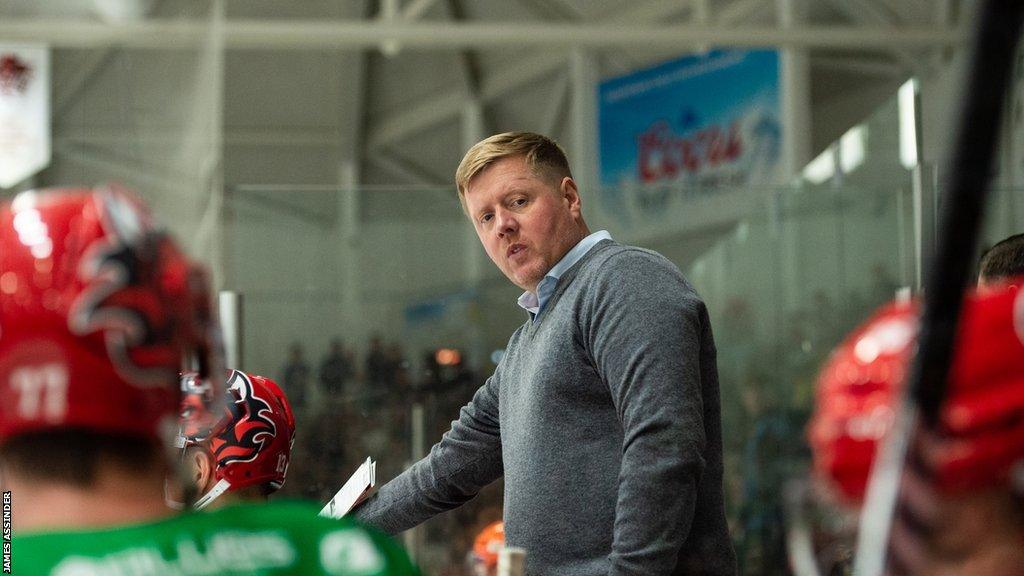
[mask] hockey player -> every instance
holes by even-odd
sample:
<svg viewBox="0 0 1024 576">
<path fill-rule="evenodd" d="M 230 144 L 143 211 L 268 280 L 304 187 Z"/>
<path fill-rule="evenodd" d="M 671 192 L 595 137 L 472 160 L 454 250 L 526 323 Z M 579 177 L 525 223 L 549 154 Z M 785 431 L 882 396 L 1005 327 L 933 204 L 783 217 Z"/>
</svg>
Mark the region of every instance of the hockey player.
<svg viewBox="0 0 1024 576">
<path fill-rule="evenodd" d="M 227 378 L 228 393 L 223 403 L 217 403 L 219 413 L 211 414 L 207 408 L 214 399 L 208 398 L 213 388 L 192 372 L 182 377 L 183 400 L 180 427 L 176 444 L 182 451 L 182 458 L 190 486 L 197 490 L 196 508 L 217 507 L 240 501 L 264 501 L 284 485 L 295 436 L 295 421 L 289 401 L 278 385 L 272 379 L 231 369 Z M 178 497 L 171 502 L 177 507 L 184 498 Z"/>
<path fill-rule="evenodd" d="M 890 568 L 894 574 L 1010 576 L 1024 573 L 1024 419 L 1024 293 L 1010 283 L 966 297 L 949 378 L 949 393 L 936 428 L 921 432 L 914 439 L 919 457 L 909 461 L 903 479 L 899 511 L 894 523 L 889 554 Z M 821 372 L 815 414 L 808 430 L 817 473 L 846 504 L 861 505 L 878 444 L 891 429 L 916 342 L 918 311 L 914 305 L 891 305 L 878 312 L 837 349 Z"/>
<path fill-rule="evenodd" d="M 5 567 L 20 575 L 86 576 L 90 575 L 279 574 L 417 574 L 405 554 L 388 539 L 352 523 L 316 518 L 317 507 L 299 503 L 229 507 L 212 513 L 173 515 L 164 503 L 163 484 L 173 460 L 169 449 L 180 402 L 179 372 L 187 358 L 203 377 L 218 372 L 206 279 L 155 226 L 143 203 L 125 191 L 105 186 L 97 189 L 25 192 L 0 206 L 0 464 L 12 535 Z"/>
</svg>

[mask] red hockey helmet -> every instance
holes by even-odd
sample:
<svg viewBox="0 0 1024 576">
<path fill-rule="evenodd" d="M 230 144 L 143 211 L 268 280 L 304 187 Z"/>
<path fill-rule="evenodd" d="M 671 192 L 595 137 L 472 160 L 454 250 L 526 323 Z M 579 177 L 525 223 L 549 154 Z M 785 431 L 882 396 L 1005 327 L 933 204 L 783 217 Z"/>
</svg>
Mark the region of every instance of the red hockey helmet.
<svg viewBox="0 0 1024 576">
<path fill-rule="evenodd" d="M 956 349 L 949 376 L 949 397 L 941 414 L 937 441 L 927 443 L 923 455 L 927 464 L 934 470 L 939 489 L 960 492 L 1009 482 L 1015 464 L 1024 463 L 1024 290 L 1018 288 L 1024 281 L 1022 277 L 995 290 L 990 287 L 967 298 L 959 327 Z"/>
<path fill-rule="evenodd" d="M 916 306 L 895 304 L 884 307 L 850 335 L 832 354 L 819 374 L 815 413 L 807 429 L 813 451 L 815 471 L 821 476 L 832 480 L 844 499 L 856 502 L 863 500 L 869 472 L 879 442 L 892 428 L 895 406 L 908 361 L 914 351 L 918 323 Z"/>
<path fill-rule="evenodd" d="M 121 433 L 158 438 L 173 422 L 179 399 L 178 374 L 184 360 L 197 361 L 204 372 L 217 365 L 217 342 L 205 273 L 188 260 L 167 236 L 157 231 L 145 204 L 128 192 L 114 187 L 24 192 L 0 206 L 0 384 L 4 401 L 0 403 L 0 441 L 22 433 L 72 426 L 107 433 Z"/>
<path fill-rule="evenodd" d="M 940 490 L 958 491 L 1009 482 L 1012 466 L 1024 458 L 1024 291 L 1008 286 L 996 290 L 969 294 L 965 299 L 949 376 L 948 394 L 935 431 L 919 438 L 923 460 Z M 835 486 L 847 501 L 861 502 L 879 441 L 890 431 L 916 342 L 918 315 L 915 305 L 893 305 L 883 308 L 836 349 L 819 376 L 816 411 L 808 429 L 816 472 Z"/>
<path fill-rule="evenodd" d="M 277 384 L 271 379 L 231 369 L 227 379 L 227 399 L 219 418 L 210 418 L 206 407 L 210 405 L 210 388 L 189 374 L 182 377 L 183 387 L 186 392 L 182 405 L 182 420 L 178 446 L 200 445 L 209 450 L 215 460 L 217 484 L 196 503 L 197 507 L 204 507 L 225 491 L 268 483 L 275 490 L 284 485 L 295 435 L 295 420 L 288 400 Z"/>
<path fill-rule="evenodd" d="M 482 576 L 488 574 L 493 573 L 497 566 L 499 554 L 505 543 L 504 525 L 502 521 L 496 521 L 486 526 L 475 538 L 472 553 L 473 568 L 476 573 Z"/>
</svg>

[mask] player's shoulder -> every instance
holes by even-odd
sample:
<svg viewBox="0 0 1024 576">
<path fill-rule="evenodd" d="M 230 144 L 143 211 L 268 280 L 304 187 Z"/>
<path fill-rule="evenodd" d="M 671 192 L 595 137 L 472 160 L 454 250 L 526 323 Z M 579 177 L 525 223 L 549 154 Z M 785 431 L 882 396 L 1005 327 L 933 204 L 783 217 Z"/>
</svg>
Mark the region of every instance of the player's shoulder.
<svg viewBox="0 0 1024 576">
<path fill-rule="evenodd" d="M 318 562 L 324 574 L 380 576 L 411 576 L 419 574 L 403 549 L 389 537 L 375 529 L 361 523 L 350 516 L 339 519 L 326 518 L 318 515 L 319 505 L 303 501 L 283 501 L 270 504 L 252 505 L 241 505 L 221 510 L 217 524 L 223 528 L 229 529 L 234 526 L 248 530 L 258 530 L 262 528 L 288 534 L 292 541 L 308 549 Z"/>
<path fill-rule="evenodd" d="M 322 526 L 336 526 L 340 524 L 347 524 L 351 522 L 333 520 L 318 516 L 319 509 L 314 503 L 300 500 L 284 500 L 267 503 L 245 503 L 233 505 L 210 511 L 205 515 L 215 520 L 219 524 L 226 525 L 238 523 L 249 526 L 274 525 L 284 527 L 295 525 L 302 525 L 311 527 Z"/>
<path fill-rule="evenodd" d="M 139 562 L 160 558 L 155 575 L 188 573 L 187 568 L 199 560 L 205 566 L 230 572 L 240 567 L 247 573 L 289 576 L 295 574 L 349 576 L 417 576 L 418 572 L 402 549 L 386 536 L 351 519 L 336 520 L 317 516 L 319 508 L 311 502 L 286 501 L 272 504 L 242 504 L 202 513 L 188 513 L 154 522 L 94 531 L 74 531 L 27 535 L 15 541 L 15 559 L 32 574 L 69 575 L 81 576 L 120 573 Z"/>
</svg>

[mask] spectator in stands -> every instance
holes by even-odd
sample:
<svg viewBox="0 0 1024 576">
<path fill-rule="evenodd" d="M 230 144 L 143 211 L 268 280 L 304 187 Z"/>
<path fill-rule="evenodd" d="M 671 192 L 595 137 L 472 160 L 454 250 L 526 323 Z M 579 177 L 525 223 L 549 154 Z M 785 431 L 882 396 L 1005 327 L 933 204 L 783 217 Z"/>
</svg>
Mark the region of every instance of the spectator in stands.
<svg viewBox="0 0 1024 576">
<path fill-rule="evenodd" d="M 387 347 L 387 356 L 391 381 L 392 391 L 402 393 L 409 387 L 409 364 L 404 355 L 404 351 L 399 343 L 396 342 Z"/>
<path fill-rule="evenodd" d="M 374 394 L 385 391 L 389 385 L 391 367 L 391 363 L 384 345 L 379 335 L 374 335 L 370 340 L 366 358 L 366 374 L 370 392 Z"/>
<path fill-rule="evenodd" d="M 295 342 L 289 347 L 289 358 L 282 370 L 281 382 L 285 391 L 294 407 L 299 408 L 304 407 L 309 384 L 310 369 L 304 357 L 302 344 Z"/>
<path fill-rule="evenodd" d="M 345 385 L 352 377 L 354 368 L 351 352 L 345 349 L 340 339 L 331 340 L 329 352 L 321 364 L 319 372 L 319 379 L 322 390 L 333 398 L 341 395 Z"/>
</svg>

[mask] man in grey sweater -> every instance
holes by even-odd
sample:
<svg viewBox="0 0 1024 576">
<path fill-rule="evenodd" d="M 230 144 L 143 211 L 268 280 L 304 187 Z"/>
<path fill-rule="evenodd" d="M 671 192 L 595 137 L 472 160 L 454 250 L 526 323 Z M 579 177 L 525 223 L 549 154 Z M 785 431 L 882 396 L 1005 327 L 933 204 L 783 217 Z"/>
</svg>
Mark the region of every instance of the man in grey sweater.
<svg viewBox="0 0 1024 576">
<path fill-rule="evenodd" d="M 616 243 L 603 231 L 591 234 L 582 217 L 580 197 L 563 152 L 553 141 L 533 133 L 505 133 L 488 138 L 469 150 L 455 174 L 460 200 L 490 258 L 513 283 L 526 291 L 518 301 L 530 317 L 511 337 L 502 361 L 429 455 L 392 481 L 355 512 L 360 519 L 393 535 L 470 500 L 483 486 L 505 475 L 504 516 L 507 544 L 527 549 L 527 574 L 550 576 L 736 574 L 735 560 L 724 515 L 719 394 L 714 343 L 705 305 L 675 266 L 657 253 Z"/>
</svg>

